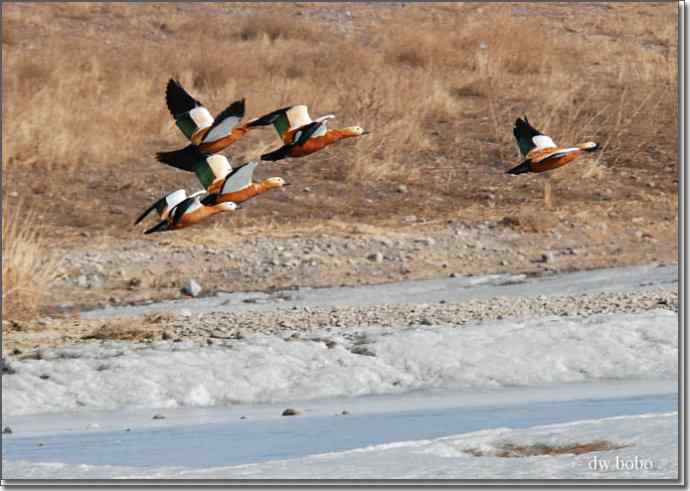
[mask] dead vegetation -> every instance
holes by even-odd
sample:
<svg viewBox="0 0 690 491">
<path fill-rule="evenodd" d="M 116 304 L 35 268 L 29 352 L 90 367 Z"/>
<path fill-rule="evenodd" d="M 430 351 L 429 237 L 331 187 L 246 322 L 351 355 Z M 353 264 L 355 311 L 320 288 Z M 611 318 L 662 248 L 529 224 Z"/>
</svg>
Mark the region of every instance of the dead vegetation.
<svg viewBox="0 0 690 491">
<path fill-rule="evenodd" d="M 247 99 L 247 119 L 290 104 L 308 103 L 312 117 L 335 112 L 334 127 L 360 125 L 372 132 L 365 138 L 343 142 L 308 158 L 259 167 L 257 178 L 280 175 L 295 185 L 287 192 L 267 193 L 230 218 L 224 217 L 199 227 L 198 241 L 215 236 L 219 227 L 236 237 L 243 230 L 270 230 L 304 224 L 345 222 L 378 226 L 399 225 L 406 216 L 441 223 L 448 217 L 468 222 L 512 217 L 514 229 L 527 234 L 548 231 L 564 216 L 575 216 L 584 221 L 644 219 L 674 227 L 678 164 L 676 150 L 676 6 L 672 4 L 385 4 L 248 4 L 4 3 L 3 8 L 3 168 L 6 188 L 20 197 L 7 200 L 16 210 L 16 200 L 27 198 L 16 223 L 26 223 L 28 214 L 34 212 L 35 224 L 49 229 L 52 243 L 87 243 L 96 238 L 141 238 L 141 231 L 131 225 L 143 207 L 173 188 L 198 186 L 194 176 L 159 165 L 153 157 L 154 152 L 181 147 L 182 140 L 165 107 L 163 93 L 168 78 L 174 76 L 215 114 L 241 96 Z M 521 160 L 511 133 L 514 120 L 525 113 L 536 127 L 564 145 L 590 139 L 602 143 L 603 152 L 552 173 L 553 208 L 544 211 L 542 179 L 529 176 L 512 179 L 503 173 Z M 254 158 L 279 145 L 274 131 L 258 130 L 229 149 L 235 163 Z M 185 242 L 184 234 L 148 239 Z"/>
<path fill-rule="evenodd" d="M 37 222 L 35 213 L 24 217 L 20 215 L 19 211 L 21 204 L 15 208 L 8 206 L 5 201 L 3 205 L 2 258 L 2 310 L 3 318 L 28 318 L 36 314 L 40 305 L 43 296 L 51 286 L 55 276 L 56 260 L 49 252 L 43 236 L 46 230 Z"/>
<path fill-rule="evenodd" d="M 579 443 L 558 446 L 542 443 L 538 443 L 527 445 L 522 445 L 510 443 L 504 443 L 492 450 L 485 450 L 477 448 L 473 448 L 465 450 L 466 453 L 476 457 L 484 457 L 489 456 L 503 458 L 521 458 L 539 456 L 578 455 L 588 453 L 615 450 L 628 447 L 629 445 L 616 444 L 606 440 L 596 440 L 591 442 Z"/>
</svg>

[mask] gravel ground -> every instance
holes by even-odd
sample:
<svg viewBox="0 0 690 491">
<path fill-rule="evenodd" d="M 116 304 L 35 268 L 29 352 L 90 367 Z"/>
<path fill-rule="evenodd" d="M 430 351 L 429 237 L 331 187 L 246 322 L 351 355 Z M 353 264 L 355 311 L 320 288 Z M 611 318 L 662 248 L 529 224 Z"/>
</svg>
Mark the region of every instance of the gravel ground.
<svg viewBox="0 0 690 491">
<path fill-rule="evenodd" d="M 150 342 L 162 340 L 178 341 L 190 341 L 201 344 L 225 344 L 254 334 L 279 335 L 287 338 L 306 336 L 314 329 L 347 329 L 349 335 L 356 336 L 358 330 L 370 327 L 402 327 L 420 325 L 440 325 L 461 326 L 471 322 L 504 319 L 520 319 L 549 316 L 579 316 L 603 313 L 628 313 L 659 309 L 678 311 L 677 289 L 660 288 L 640 292 L 601 293 L 572 296 L 497 297 L 454 304 L 379 305 L 358 307 L 341 307 L 276 309 L 268 312 L 212 313 L 197 315 L 148 314 L 142 317 L 116 318 L 107 321 L 95 320 L 46 319 L 28 322 L 4 322 L 5 336 L 4 348 L 10 357 L 39 357 L 41 348 L 81 342 L 101 342 L 111 340 Z M 317 339 L 329 343 L 328 339 Z"/>
</svg>

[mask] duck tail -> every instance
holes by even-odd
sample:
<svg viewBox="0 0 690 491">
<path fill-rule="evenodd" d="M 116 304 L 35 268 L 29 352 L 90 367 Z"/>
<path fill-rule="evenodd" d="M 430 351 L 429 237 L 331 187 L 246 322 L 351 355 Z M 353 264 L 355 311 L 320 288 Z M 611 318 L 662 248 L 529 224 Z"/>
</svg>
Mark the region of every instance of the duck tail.
<svg viewBox="0 0 690 491">
<path fill-rule="evenodd" d="M 276 161 L 281 160 L 289 156 L 289 151 L 292 146 L 286 145 L 272 152 L 264 154 L 260 157 L 262 161 Z"/>
<path fill-rule="evenodd" d="M 194 172 L 197 165 L 204 157 L 195 145 L 191 144 L 188 146 L 178 150 L 166 152 L 160 152 L 156 154 L 156 157 L 159 162 L 172 166 L 185 171 Z"/>
<path fill-rule="evenodd" d="M 522 163 L 515 167 L 507 171 L 506 170 L 506 174 L 518 175 L 521 174 L 526 173 L 531 171 L 531 167 L 529 159 L 522 162 Z"/>
<path fill-rule="evenodd" d="M 155 226 L 145 231 L 144 233 L 148 235 L 149 234 L 166 231 L 168 228 L 169 224 L 167 220 L 164 220 L 160 222 Z"/>
</svg>

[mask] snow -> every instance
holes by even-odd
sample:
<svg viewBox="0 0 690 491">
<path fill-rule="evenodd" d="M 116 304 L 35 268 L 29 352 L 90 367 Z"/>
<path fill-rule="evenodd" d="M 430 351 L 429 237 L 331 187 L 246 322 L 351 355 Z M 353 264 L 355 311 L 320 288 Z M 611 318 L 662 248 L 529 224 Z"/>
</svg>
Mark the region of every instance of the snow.
<svg viewBox="0 0 690 491">
<path fill-rule="evenodd" d="M 66 478 L 75 479 L 117 478 L 214 479 L 496 479 L 676 479 L 678 475 L 678 415 L 674 411 L 594 419 L 523 428 L 497 427 L 433 439 L 405 441 L 363 447 L 348 451 L 332 452 L 298 458 L 239 465 L 192 469 L 175 466 L 148 468 L 121 466 L 51 463 L 37 463 L 26 461 L 3 461 L 3 478 L 54 479 Z M 580 443 L 589 443 L 603 439 L 620 448 L 577 455 L 569 454 L 515 458 L 499 458 L 495 453 L 508 444 L 564 446 Z M 471 451 L 480 450 L 483 456 L 475 456 Z"/>
<path fill-rule="evenodd" d="M 391 329 L 351 329 L 341 332 L 316 332 L 298 340 L 287 340 L 274 336 L 254 336 L 223 346 L 198 347 L 191 344 L 163 342 L 151 345 L 116 342 L 42 350 L 42 360 L 11 361 L 15 374 L 2 376 L 3 417 L 72 411 L 221 406 L 381 394 L 397 394 L 424 389 L 471 390 L 608 380 L 673 379 L 677 377 L 677 314 L 664 310 L 636 314 L 613 314 L 574 318 L 547 317 L 533 320 L 484 322 L 462 327 L 445 326 Z M 355 341 L 376 356 L 357 355 L 350 351 Z M 333 349 L 312 338 L 326 337 L 338 341 Z M 365 337 L 351 337 L 356 332 Z"/>
</svg>

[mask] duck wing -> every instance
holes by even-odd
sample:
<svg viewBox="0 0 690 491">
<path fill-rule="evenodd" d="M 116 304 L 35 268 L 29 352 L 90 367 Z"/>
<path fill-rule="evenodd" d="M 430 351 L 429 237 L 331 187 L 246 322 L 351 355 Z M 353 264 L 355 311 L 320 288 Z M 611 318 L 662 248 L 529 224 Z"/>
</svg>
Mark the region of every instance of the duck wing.
<svg viewBox="0 0 690 491">
<path fill-rule="evenodd" d="M 213 142 L 226 136 L 230 133 L 233 128 L 237 126 L 244 116 L 245 112 L 245 98 L 232 103 L 217 116 L 202 141 L 205 143 Z"/>
<path fill-rule="evenodd" d="M 291 131 L 306 125 L 312 122 L 306 105 L 297 105 L 283 108 L 282 108 L 267 114 L 248 123 L 247 127 L 264 126 L 273 124 L 280 138 L 284 141 L 287 134 Z"/>
<path fill-rule="evenodd" d="M 202 103 L 191 96 L 182 86 L 177 80 L 171 78 L 168 82 L 166 89 L 166 102 L 169 110 L 175 120 L 177 126 L 187 138 L 191 140 L 192 136 L 200 130 L 207 128 L 214 123 L 214 119 L 208 110 Z"/>
<path fill-rule="evenodd" d="M 220 194 L 227 194 L 239 191 L 248 187 L 253 181 L 253 174 L 259 162 L 250 162 L 248 163 L 236 168 L 229 174 L 224 183 L 220 192 Z"/>
<path fill-rule="evenodd" d="M 544 135 L 529 124 L 526 115 L 524 119 L 518 118 L 515 122 L 513 133 L 516 139 L 519 148 L 522 155 L 525 156 L 534 149 L 550 148 L 554 148 L 557 146 L 550 137 Z"/>
</svg>

